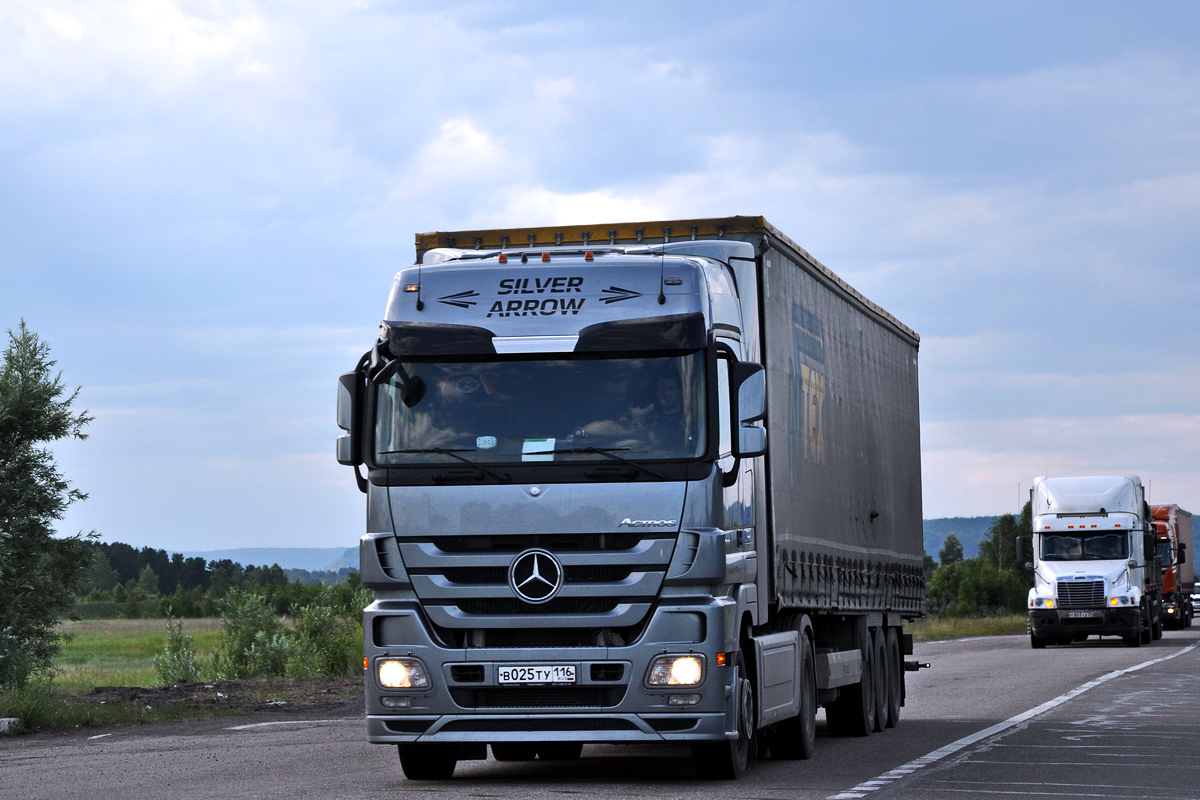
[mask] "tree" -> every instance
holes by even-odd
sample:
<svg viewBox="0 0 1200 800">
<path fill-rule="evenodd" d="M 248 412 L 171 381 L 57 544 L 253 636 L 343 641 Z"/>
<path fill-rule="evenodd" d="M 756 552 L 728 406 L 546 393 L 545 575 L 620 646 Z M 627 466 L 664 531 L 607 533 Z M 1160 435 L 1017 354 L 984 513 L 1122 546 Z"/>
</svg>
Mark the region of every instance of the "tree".
<svg viewBox="0 0 1200 800">
<path fill-rule="evenodd" d="M 59 373 L 51 373 L 56 362 L 50 359 L 49 348 L 22 320 L 16 332 L 8 331 L 9 342 L 0 365 L 0 599 L 0 687 L 22 686 L 35 674 L 48 670 L 62 643 L 57 624 L 71 611 L 76 589 L 93 554 L 86 540 L 95 534 L 56 537 L 52 522 L 61 518 L 69 505 L 87 496 L 72 487 L 62 475 L 47 444 L 64 438 L 87 439 L 83 431 L 92 418 L 85 413 L 71 410 L 80 390 L 67 391 Z"/>
<path fill-rule="evenodd" d="M 957 534 L 952 532 L 947 535 L 939 552 L 939 563 L 943 566 L 960 562 L 964 560 L 964 550 Z"/>
</svg>

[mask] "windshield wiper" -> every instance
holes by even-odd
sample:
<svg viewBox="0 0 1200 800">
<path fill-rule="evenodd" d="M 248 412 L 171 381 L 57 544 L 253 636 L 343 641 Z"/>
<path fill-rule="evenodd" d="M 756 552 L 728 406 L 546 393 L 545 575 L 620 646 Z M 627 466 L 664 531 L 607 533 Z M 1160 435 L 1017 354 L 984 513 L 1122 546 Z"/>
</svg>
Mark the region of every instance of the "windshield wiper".
<svg viewBox="0 0 1200 800">
<path fill-rule="evenodd" d="M 432 448 L 413 448 L 383 451 L 378 455 L 407 454 L 424 454 L 433 453 L 446 455 L 465 463 L 501 481 L 506 483 L 511 481 L 511 476 L 497 472 L 459 454 L 465 452 L 477 452 L 476 448 L 462 448 L 454 449 L 448 448 L 434 447 Z"/>
<path fill-rule="evenodd" d="M 628 447 L 616 448 L 601 448 L 592 446 L 585 447 L 555 448 L 549 450 L 530 452 L 523 455 L 595 453 L 638 469 L 656 478 L 664 479 L 665 475 L 635 461 L 616 455 L 616 451 L 629 451 Z"/>
</svg>

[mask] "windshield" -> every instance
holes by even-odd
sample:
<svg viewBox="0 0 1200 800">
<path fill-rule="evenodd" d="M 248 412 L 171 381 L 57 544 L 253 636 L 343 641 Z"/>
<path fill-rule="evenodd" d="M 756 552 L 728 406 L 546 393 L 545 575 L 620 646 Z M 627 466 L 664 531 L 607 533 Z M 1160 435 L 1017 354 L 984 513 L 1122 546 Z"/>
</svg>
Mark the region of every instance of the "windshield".
<svg viewBox="0 0 1200 800">
<path fill-rule="evenodd" d="M 1124 532 L 1100 531 L 1100 532 L 1075 534 L 1069 533 L 1043 534 L 1041 538 L 1041 560 L 1048 561 L 1109 560 L 1128 558 L 1128 537 Z"/>
<path fill-rule="evenodd" d="M 703 454 L 706 442 L 704 351 L 693 351 L 681 356 L 590 358 L 548 356 L 470 361 L 416 361 L 400 363 L 392 377 L 378 388 L 375 433 L 376 462 L 381 465 L 446 463 L 456 460 L 484 463 L 555 461 L 610 461 L 614 455 L 627 459 L 691 459 Z"/>
</svg>

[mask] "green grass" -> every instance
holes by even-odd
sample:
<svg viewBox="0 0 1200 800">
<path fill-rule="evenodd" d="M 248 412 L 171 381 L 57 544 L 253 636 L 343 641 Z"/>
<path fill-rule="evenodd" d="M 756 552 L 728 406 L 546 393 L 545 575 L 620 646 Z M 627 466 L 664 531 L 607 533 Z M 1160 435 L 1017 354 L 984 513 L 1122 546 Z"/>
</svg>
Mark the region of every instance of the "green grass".
<svg viewBox="0 0 1200 800">
<path fill-rule="evenodd" d="M 159 684 L 153 658 L 167 646 L 167 619 L 99 619 L 65 622 L 61 629 L 71 637 L 64 644 L 51 680 L 34 681 L 19 690 L 0 691 L 0 717 L 20 717 L 26 730 L 87 728 L 96 726 L 211 717 L 230 712 L 214 709 L 166 704 L 149 707 L 128 703 L 102 704 L 81 699 L 97 686 L 153 687 Z M 1022 615 L 988 618 L 925 618 L 905 627 L 916 641 L 991 635 L 1018 634 L 1026 632 L 1026 617 Z M 184 619 L 183 633 L 191 637 L 199 661 L 210 662 L 223 626 L 221 618 Z"/>
<path fill-rule="evenodd" d="M 98 703 L 82 699 L 94 688 L 104 686 L 152 687 L 160 684 L 154 665 L 154 657 L 166 647 L 168 621 L 164 619 L 101 619 L 63 622 L 62 631 L 68 635 L 50 677 L 32 680 L 24 687 L 0 691 L 0 717 L 19 717 L 24 730 L 89 728 L 98 726 L 213 717 L 230 712 L 173 704 L 146 706 L 129 703 Z M 191 637 L 199 658 L 210 659 L 222 627 L 220 618 L 184 619 L 183 632 Z"/>
<path fill-rule="evenodd" d="M 62 629 L 68 636 L 56 664 L 55 684 L 62 692 L 81 693 L 97 686 L 154 686 L 160 683 L 154 667 L 154 657 L 166 647 L 168 620 L 161 619 L 107 619 L 63 622 Z M 183 620 L 183 633 L 193 637 L 193 643 L 199 659 L 210 660 L 223 625 L 220 617 Z"/>
<path fill-rule="evenodd" d="M 906 631 L 912 634 L 915 642 L 979 636 L 1022 634 L 1027 633 L 1027 616 L 1022 614 L 995 617 L 977 618 L 943 618 L 927 617 L 917 621 L 906 627 Z"/>
</svg>

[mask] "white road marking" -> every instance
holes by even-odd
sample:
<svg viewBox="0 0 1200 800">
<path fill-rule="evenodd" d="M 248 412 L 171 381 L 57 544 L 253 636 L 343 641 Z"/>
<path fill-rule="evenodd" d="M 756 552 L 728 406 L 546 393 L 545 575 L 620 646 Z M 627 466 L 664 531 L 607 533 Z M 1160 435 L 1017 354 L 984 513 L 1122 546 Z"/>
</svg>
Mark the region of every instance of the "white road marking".
<svg viewBox="0 0 1200 800">
<path fill-rule="evenodd" d="M 902 766 L 889 771 L 848 790 L 830 796 L 827 800 L 857 800 L 897 779 L 906 776 L 980 741 L 1052 710 L 1085 692 L 1110 680 L 1180 656 L 1200 646 L 1199 641 L 1173 653 L 1104 675 L 1049 701 L 1000 723 L 957 740 Z"/>
</svg>

